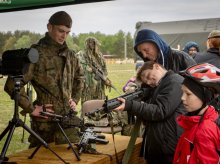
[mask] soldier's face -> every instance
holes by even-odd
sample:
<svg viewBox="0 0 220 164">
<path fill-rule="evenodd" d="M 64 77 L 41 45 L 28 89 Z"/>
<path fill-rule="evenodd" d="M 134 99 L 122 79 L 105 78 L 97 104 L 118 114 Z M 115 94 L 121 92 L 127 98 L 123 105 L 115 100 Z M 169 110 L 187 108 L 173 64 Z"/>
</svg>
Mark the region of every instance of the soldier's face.
<svg viewBox="0 0 220 164">
<path fill-rule="evenodd" d="M 61 25 L 54 25 L 48 24 L 48 32 L 51 38 L 56 42 L 62 45 L 65 41 L 71 29 L 65 26 Z"/>
<path fill-rule="evenodd" d="M 96 49 L 95 48 L 95 41 L 91 40 L 89 42 L 89 48 L 92 50 Z"/>
</svg>

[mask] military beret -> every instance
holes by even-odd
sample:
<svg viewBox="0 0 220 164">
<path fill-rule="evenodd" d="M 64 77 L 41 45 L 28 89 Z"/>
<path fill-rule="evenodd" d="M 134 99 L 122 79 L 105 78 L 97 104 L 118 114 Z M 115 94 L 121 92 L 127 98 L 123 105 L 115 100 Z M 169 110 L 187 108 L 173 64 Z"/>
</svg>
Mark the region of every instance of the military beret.
<svg viewBox="0 0 220 164">
<path fill-rule="evenodd" d="M 69 28 L 73 27 L 72 26 L 72 20 L 69 14 L 64 11 L 60 11 L 55 13 L 50 17 L 49 22 L 50 24 L 55 25 L 63 25 Z"/>
</svg>

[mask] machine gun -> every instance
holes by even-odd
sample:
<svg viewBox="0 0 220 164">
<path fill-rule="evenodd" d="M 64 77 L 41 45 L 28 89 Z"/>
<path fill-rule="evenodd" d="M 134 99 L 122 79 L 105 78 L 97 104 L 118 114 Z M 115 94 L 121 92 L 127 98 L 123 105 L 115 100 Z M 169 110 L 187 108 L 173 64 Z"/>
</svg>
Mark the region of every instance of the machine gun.
<svg viewBox="0 0 220 164">
<path fill-rule="evenodd" d="M 78 147 L 78 153 L 81 154 L 83 152 L 87 152 L 91 151 L 87 149 L 91 149 L 91 145 L 89 144 L 94 143 L 98 143 L 96 142 L 103 144 L 107 144 L 110 142 L 107 140 L 105 140 L 105 136 L 100 134 L 96 134 L 91 128 L 87 128 L 83 133 L 82 131 L 82 135 L 80 140 L 78 144 L 75 145 Z"/>
<path fill-rule="evenodd" d="M 55 122 L 63 135 L 68 144 L 69 144 L 68 149 L 70 149 L 71 148 L 76 157 L 79 162 L 80 160 L 79 154 L 74 150 L 74 149 L 71 143 L 71 142 L 63 129 L 63 128 L 76 127 L 81 125 L 81 120 L 77 117 L 74 115 L 74 111 L 71 108 L 69 111 L 67 114 L 68 115 L 63 116 L 48 112 L 47 113 L 45 107 L 43 107 L 44 111 L 40 112 L 41 115 L 46 116 L 51 118 L 51 121 Z M 31 155 L 29 158 L 33 158 L 33 157 L 40 147 L 39 145 Z"/>
<path fill-rule="evenodd" d="M 104 75 L 103 71 L 93 65 L 90 65 L 92 69 L 95 74 L 95 78 L 97 79 L 101 79 L 105 84 L 106 85 L 112 88 L 120 95 L 122 95 L 120 93 L 116 88 L 111 82 L 109 78 Z"/>
<path fill-rule="evenodd" d="M 105 111 L 103 112 L 109 113 L 114 109 L 121 105 L 122 104 L 121 101 L 118 100 L 118 98 L 124 98 L 126 100 L 135 100 L 139 98 L 142 98 L 148 95 L 149 93 L 149 88 L 141 88 L 133 92 L 126 94 L 120 96 L 109 100 L 105 100 L 105 102 L 101 108 L 97 109 L 92 112 L 89 112 L 85 114 L 87 115 L 91 115 L 95 113 L 101 111 Z"/>
</svg>

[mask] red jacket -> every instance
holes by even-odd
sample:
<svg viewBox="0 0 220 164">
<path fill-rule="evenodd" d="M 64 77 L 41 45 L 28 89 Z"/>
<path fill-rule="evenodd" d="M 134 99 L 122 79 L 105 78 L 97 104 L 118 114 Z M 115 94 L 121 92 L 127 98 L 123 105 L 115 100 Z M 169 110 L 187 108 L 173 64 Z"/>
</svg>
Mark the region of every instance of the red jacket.
<svg viewBox="0 0 220 164">
<path fill-rule="evenodd" d="M 182 115 L 177 118 L 177 121 L 179 124 L 184 130 L 184 132 L 180 138 L 177 145 L 173 162 L 173 164 L 195 164 L 199 163 L 200 164 L 218 164 L 220 160 L 219 161 L 219 156 L 217 150 L 219 151 L 220 149 L 220 130 L 216 123 L 214 121 L 218 118 L 218 114 L 216 110 L 211 106 L 210 105 L 204 115 L 203 121 L 199 123 L 201 116 L 186 116 Z"/>
</svg>

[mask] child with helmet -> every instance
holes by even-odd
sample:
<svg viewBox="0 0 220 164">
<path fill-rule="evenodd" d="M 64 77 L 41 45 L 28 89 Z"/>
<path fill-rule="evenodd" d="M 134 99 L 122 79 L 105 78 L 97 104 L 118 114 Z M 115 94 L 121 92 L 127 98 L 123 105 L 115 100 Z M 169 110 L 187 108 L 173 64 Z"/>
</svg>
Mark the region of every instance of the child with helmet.
<svg viewBox="0 0 220 164">
<path fill-rule="evenodd" d="M 217 124 L 217 120 L 219 120 L 219 115 L 217 111 L 213 106 L 209 105 L 210 101 L 214 99 L 216 95 L 220 93 L 220 69 L 212 65 L 207 63 L 203 63 L 188 68 L 181 73 L 185 78 L 183 82 L 182 87 L 183 94 L 181 98 L 188 114 L 177 117 L 177 121 L 180 126 L 184 129 L 184 132 L 180 138 L 177 145 L 174 157 L 173 164 L 187 164 L 185 163 L 194 164 L 198 163 L 205 164 L 219 164 L 220 160 L 219 156 L 220 152 L 220 130 Z"/>
</svg>

